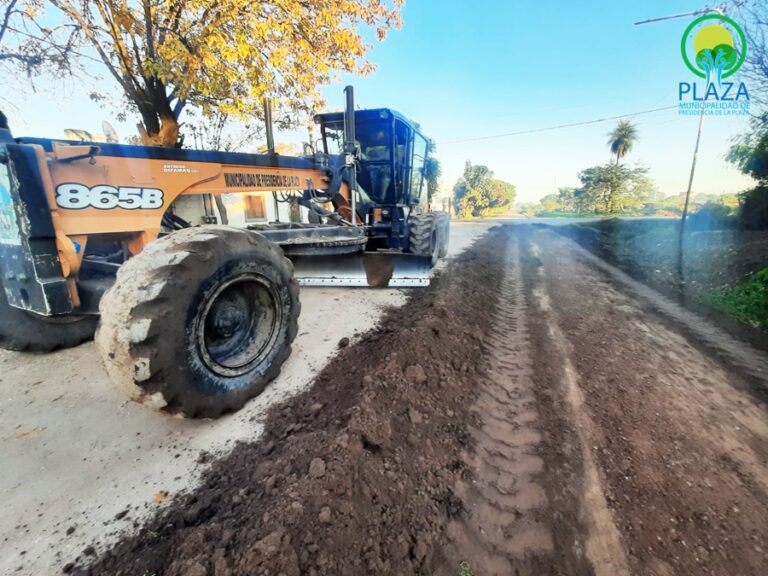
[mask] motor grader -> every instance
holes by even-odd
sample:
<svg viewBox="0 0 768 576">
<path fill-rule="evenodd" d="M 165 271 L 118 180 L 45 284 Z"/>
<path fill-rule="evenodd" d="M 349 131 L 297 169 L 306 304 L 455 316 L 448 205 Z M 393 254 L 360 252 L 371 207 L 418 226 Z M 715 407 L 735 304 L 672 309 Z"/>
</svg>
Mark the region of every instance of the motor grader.
<svg viewBox="0 0 768 576">
<path fill-rule="evenodd" d="M 94 336 L 111 379 L 138 401 L 160 410 L 191 417 L 214 417 L 239 408 L 275 378 L 291 350 L 300 311 L 299 285 L 386 286 L 418 286 L 428 284 L 430 267 L 447 252 L 448 214 L 428 211 L 423 172 L 429 144 L 416 125 L 391 109 L 355 110 L 352 89 L 347 86 L 345 112 L 317 114 L 322 144 L 304 156 L 234 153 L 13 137 L 6 126 L 0 130 L 0 346 L 14 350 L 44 351 L 73 346 Z M 217 225 L 191 226 L 172 211 L 174 200 L 185 195 L 272 192 L 287 193 L 314 216 L 314 224 L 265 225 L 251 229 Z"/>
</svg>

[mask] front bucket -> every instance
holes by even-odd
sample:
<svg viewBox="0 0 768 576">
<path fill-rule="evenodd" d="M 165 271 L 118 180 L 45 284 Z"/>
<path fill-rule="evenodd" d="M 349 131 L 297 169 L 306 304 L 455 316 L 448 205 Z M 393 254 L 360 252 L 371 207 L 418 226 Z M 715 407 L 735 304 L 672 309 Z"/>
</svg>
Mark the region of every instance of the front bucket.
<svg viewBox="0 0 768 576">
<path fill-rule="evenodd" d="M 383 252 L 363 252 L 354 254 L 319 256 L 295 256 L 291 258 L 294 264 L 296 278 L 301 286 L 389 287 L 424 287 L 429 285 L 431 268 L 429 257 L 410 254 Z"/>
</svg>

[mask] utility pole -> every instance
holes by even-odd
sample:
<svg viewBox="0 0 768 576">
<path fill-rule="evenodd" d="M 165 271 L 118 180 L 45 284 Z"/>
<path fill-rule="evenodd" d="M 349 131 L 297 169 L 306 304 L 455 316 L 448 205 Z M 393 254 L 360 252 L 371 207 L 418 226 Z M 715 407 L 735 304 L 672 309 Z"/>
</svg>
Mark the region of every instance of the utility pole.
<svg viewBox="0 0 768 576">
<path fill-rule="evenodd" d="M 693 156 L 690 174 L 684 204 L 681 220 L 678 242 L 678 264 L 679 272 L 682 277 L 682 272 L 683 258 L 682 260 L 684 237 L 685 225 L 688 213 L 690 199 L 700 141 L 704 117 L 704 108 L 702 107 L 701 113 L 699 119 L 697 136 Z"/>
<path fill-rule="evenodd" d="M 704 118 L 705 107 L 702 105 L 701 111 L 699 119 L 696 140 L 688 183 L 680 225 L 678 241 L 678 273 L 682 282 L 683 266 L 684 231 L 689 208 L 690 198 L 695 171 Z M 680 18 L 685 17 L 697 16 L 703 14 L 710 13 L 725 14 L 726 3 L 713 8 L 707 7 L 687 13 L 678 14 L 647 19 L 633 23 L 639 25 Z"/>
</svg>

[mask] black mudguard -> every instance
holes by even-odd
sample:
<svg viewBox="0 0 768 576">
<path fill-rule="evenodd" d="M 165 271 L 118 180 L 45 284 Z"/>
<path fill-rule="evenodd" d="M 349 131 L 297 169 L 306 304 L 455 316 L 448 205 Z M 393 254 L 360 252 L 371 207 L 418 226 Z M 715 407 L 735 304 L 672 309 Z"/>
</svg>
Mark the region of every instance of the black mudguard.
<svg viewBox="0 0 768 576">
<path fill-rule="evenodd" d="M 14 307 L 48 316 L 73 312 L 73 308 L 66 280 L 63 276 L 55 240 L 55 231 L 40 172 L 35 147 L 13 143 L 0 144 L 0 274 L 8 303 Z"/>
</svg>

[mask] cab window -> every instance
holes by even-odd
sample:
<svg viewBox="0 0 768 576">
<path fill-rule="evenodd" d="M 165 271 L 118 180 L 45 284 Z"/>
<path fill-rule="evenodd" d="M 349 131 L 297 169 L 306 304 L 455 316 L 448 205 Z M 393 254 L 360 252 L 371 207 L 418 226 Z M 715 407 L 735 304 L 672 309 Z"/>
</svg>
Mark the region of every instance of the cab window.
<svg viewBox="0 0 768 576">
<path fill-rule="evenodd" d="M 427 140 L 417 133 L 414 133 L 413 144 L 411 170 L 411 197 L 414 201 L 420 199 L 423 185 L 423 171 L 427 153 Z"/>
</svg>

